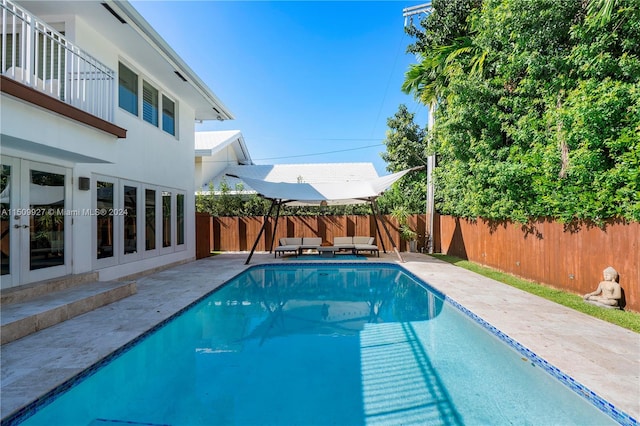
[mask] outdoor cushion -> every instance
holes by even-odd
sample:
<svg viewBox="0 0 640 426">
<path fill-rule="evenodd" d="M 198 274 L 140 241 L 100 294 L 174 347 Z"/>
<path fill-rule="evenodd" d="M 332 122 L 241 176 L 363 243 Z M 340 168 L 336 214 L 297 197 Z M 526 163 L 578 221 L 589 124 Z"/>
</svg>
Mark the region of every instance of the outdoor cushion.
<svg viewBox="0 0 640 426">
<path fill-rule="evenodd" d="M 318 237 L 304 237 L 302 240 L 302 244 L 305 245 L 311 245 L 320 246 L 322 243 L 322 238 Z"/>
<path fill-rule="evenodd" d="M 349 247 L 349 248 L 353 247 L 353 238 L 351 237 L 334 237 L 334 240 L 333 245 L 336 247 Z"/>
<path fill-rule="evenodd" d="M 305 237 L 302 239 L 301 248 L 304 249 L 314 249 L 322 245 L 322 238 L 316 237 Z"/>
<path fill-rule="evenodd" d="M 280 238 L 280 244 L 281 246 L 288 245 L 301 245 L 302 243 L 302 238 L 292 237 L 288 237 L 286 238 Z"/>
<path fill-rule="evenodd" d="M 295 252 L 297 256 L 298 252 L 299 253 L 302 242 L 302 238 L 290 237 L 285 238 L 280 238 L 279 241 L 280 245 L 274 249 L 274 257 L 276 257 L 278 253 L 282 254 L 286 252 Z"/>
<path fill-rule="evenodd" d="M 368 252 L 375 253 L 379 256 L 379 249 L 376 245 L 370 244 L 355 244 L 354 250 L 356 254 L 362 251 L 366 251 Z"/>
<path fill-rule="evenodd" d="M 366 244 L 370 245 L 373 244 L 374 239 L 373 237 L 363 236 L 354 236 L 353 239 L 353 243 L 357 245 L 358 244 Z"/>
</svg>

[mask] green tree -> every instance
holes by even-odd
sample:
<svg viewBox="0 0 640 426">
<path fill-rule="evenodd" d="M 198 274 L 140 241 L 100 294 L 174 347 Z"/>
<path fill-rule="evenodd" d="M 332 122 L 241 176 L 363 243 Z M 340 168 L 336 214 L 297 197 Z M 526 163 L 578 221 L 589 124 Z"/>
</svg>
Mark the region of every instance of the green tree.
<svg viewBox="0 0 640 426">
<path fill-rule="evenodd" d="M 408 46 L 407 51 L 418 55 L 420 61 L 416 64 L 412 64 L 406 74 L 402 89 L 406 93 L 413 93 L 415 98 L 427 105 L 445 101 L 450 80 L 461 72 L 478 73 L 482 70 L 486 54 L 479 46 L 474 43 L 474 38 L 470 36 L 473 32 L 470 18 L 480 5 L 481 0 L 461 0 L 445 1 L 435 0 L 433 4 L 433 12 L 420 22 L 421 30 L 411 24 L 405 31 L 416 38 L 417 42 Z"/>
<path fill-rule="evenodd" d="M 426 164 L 426 131 L 413 121 L 416 114 L 410 113 L 405 105 L 400 105 L 394 116 L 387 119 L 387 124 L 389 128 L 386 133 L 386 138 L 384 142 L 386 146 L 386 151 L 380 155 L 387 164 L 387 170 L 393 173 Z M 422 171 L 415 171 L 406 175 L 391 187 L 378 202 L 382 211 L 389 212 L 400 206 L 413 213 L 424 212 L 426 193 L 426 173 Z"/>
<path fill-rule="evenodd" d="M 525 221 L 533 217 L 548 216 L 567 221 L 578 219 L 602 220 L 616 216 L 640 221 L 640 146 L 639 92 L 640 82 L 640 9 L 630 0 L 592 0 L 584 2 L 560 2 L 548 0 L 485 0 L 480 7 L 478 2 L 455 2 L 468 6 L 455 11 L 450 5 L 434 1 L 433 18 L 421 21 L 423 30 L 416 33 L 417 42 L 409 47 L 421 53 L 421 61 L 409 70 L 403 89 L 408 90 L 424 102 L 439 101 L 434 132 L 429 137 L 439 157 L 439 167 L 434 171 L 438 211 L 465 217 L 479 217 Z"/>
<path fill-rule="evenodd" d="M 196 194 L 196 211 L 208 213 L 213 216 L 258 216 L 266 214 L 269 208 L 270 202 L 261 197 L 256 194 L 243 194 L 244 189 L 244 185 L 238 184 L 232 188 L 224 178 L 216 189 L 211 181 L 209 185 L 207 193 Z"/>
</svg>

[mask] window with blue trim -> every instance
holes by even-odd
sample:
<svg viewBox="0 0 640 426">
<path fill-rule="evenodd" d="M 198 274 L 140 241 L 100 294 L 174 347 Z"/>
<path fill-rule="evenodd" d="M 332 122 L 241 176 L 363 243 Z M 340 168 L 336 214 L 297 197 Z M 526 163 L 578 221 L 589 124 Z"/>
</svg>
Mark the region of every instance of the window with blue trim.
<svg viewBox="0 0 640 426">
<path fill-rule="evenodd" d="M 175 103 L 164 95 L 162 97 L 162 129 L 166 132 L 170 134 L 175 136 Z"/>
<path fill-rule="evenodd" d="M 159 123 L 158 113 L 159 109 L 159 97 L 158 90 L 146 81 L 143 81 L 143 119 L 157 127 Z"/>
<path fill-rule="evenodd" d="M 121 63 L 119 65 L 119 84 L 118 97 L 119 107 L 137 116 L 138 114 L 138 76 L 132 71 Z"/>
</svg>

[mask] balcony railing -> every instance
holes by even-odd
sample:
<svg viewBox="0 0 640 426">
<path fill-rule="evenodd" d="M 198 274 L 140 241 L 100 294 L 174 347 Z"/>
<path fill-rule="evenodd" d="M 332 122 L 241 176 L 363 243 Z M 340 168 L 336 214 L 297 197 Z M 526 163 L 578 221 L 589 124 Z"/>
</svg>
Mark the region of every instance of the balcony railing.
<svg viewBox="0 0 640 426">
<path fill-rule="evenodd" d="M 3 75 L 47 94 L 66 103 L 109 122 L 113 122 L 115 71 L 111 69 L 67 40 L 64 36 L 25 10 L 8 0 L 1 0 L 1 71 Z"/>
</svg>

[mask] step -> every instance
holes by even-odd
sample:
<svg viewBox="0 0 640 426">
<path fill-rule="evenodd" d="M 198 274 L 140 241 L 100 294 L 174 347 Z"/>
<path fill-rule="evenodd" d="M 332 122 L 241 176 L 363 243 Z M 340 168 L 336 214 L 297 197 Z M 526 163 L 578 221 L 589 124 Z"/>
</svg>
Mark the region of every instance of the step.
<svg viewBox="0 0 640 426">
<path fill-rule="evenodd" d="M 0 292 L 0 303 L 3 307 L 7 304 L 21 302 L 44 295 L 48 293 L 54 292 L 70 288 L 87 283 L 98 281 L 98 272 L 90 272 L 86 273 L 69 275 L 52 279 L 19 286 L 19 287 L 4 289 Z"/>
<path fill-rule="evenodd" d="M 1 336 L 1 344 L 5 344 L 90 311 L 130 296 L 137 292 L 136 281 L 95 281 L 89 283 L 85 283 L 17 302 L 3 305 L 0 312 Z"/>
</svg>

